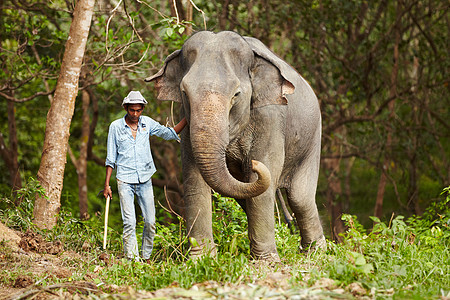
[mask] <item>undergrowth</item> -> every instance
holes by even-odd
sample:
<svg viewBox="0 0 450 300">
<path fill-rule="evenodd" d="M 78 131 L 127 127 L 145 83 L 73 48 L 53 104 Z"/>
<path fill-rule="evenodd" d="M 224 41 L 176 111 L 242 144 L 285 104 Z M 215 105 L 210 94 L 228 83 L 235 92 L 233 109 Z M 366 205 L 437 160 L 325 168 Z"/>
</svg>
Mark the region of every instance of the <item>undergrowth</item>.
<svg viewBox="0 0 450 300">
<path fill-rule="evenodd" d="M 354 215 L 342 215 L 348 230 L 342 236 L 343 243 L 328 242 L 328 251 L 299 252 L 299 236 L 277 219 L 276 231 L 277 247 L 284 266 L 290 267 L 292 287 L 309 287 L 322 278 L 332 279 L 337 287 L 343 288 L 357 281 L 364 288 L 367 295 L 376 299 L 399 298 L 434 299 L 438 297 L 450 297 L 450 186 L 441 193 L 443 197 L 431 205 L 422 216 L 416 216 L 406 219 L 402 216 L 393 216 L 387 224 L 373 217 L 373 228 L 365 229 Z M 231 283 L 254 282 L 255 278 L 268 275 L 259 273 L 250 256 L 245 213 L 233 199 L 213 194 L 213 221 L 214 237 L 218 252 L 216 257 L 205 256 L 196 260 L 188 259 L 189 243 L 182 220 L 166 226 L 158 225 L 151 264 L 130 262 L 122 258 L 122 243 L 120 233 L 109 227 L 108 252 L 111 263 L 106 265 L 99 264 L 98 255 L 106 251 L 102 250 L 103 216 L 97 215 L 84 222 L 63 211 L 60 213 L 58 225 L 53 230 L 41 231 L 32 223 L 33 195 L 43 192 L 35 181 L 31 181 L 18 194 L 1 200 L 0 220 L 9 227 L 22 231 L 32 230 L 41 234 L 49 241 L 59 240 L 63 242 L 65 249 L 80 253 L 81 257 L 66 260 L 67 266 L 77 266 L 77 270 L 69 280 L 84 280 L 94 273 L 93 282 L 107 291 L 110 285 L 131 286 L 136 289 L 153 290 L 170 286 L 190 288 L 193 284 L 208 281 Z M 20 268 L 9 269 L 0 283 L 4 284 L 20 274 Z M 60 280 L 56 278 L 35 278 L 45 284 Z M 0 242 L 0 249 L 6 258 L 10 255 L 5 244 Z M 17 208 L 14 203 L 18 196 L 22 200 Z"/>
</svg>

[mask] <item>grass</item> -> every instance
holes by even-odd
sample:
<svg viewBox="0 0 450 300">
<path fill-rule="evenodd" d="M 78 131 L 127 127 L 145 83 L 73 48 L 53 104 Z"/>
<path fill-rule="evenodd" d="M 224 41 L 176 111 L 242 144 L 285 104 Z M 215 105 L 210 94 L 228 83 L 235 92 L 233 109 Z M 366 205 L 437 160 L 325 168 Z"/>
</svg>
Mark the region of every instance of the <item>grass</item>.
<svg viewBox="0 0 450 300">
<path fill-rule="evenodd" d="M 81 256 L 65 257 L 62 265 L 76 269 L 70 278 L 45 277 L 33 274 L 16 265 L 32 262 L 15 262 L 10 250 L 5 243 L 0 243 L 1 261 L 10 261 L 9 265 L 1 273 L 0 284 L 6 286 L 21 275 L 36 276 L 34 282 L 41 280 L 41 284 L 47 285 L 68 281 L 92 281 L 107 292 L 110 286 L 130 286 L 134 289 L 152 291 L 170 286 L 176 286 L 187 289 L 198 283 L 212 281 L 222 283 L 251 283 L 267 277 L 267 269 L 259 268 L 250 257 L 245 215 L 234 200 L 215 194 L 213 224 L 218 251 L 217 257 L 204 257 L 193 261 L 188 258 L 189 247 L 182 221 L 166 226 L 158 225 L 152 264 L 133 263 L 121 258 L 121 235 L 111 229 L 108 253 L 116 263 L 107 266 L 99 265 L 98 257 L 102 252 L 102 216 L 95 216 L 87 221 L 81 221 L 61 212 L 59 225 L 51 231 L 40 231 L 31 223 L 32 197 L 38 188 L 34 185 L 24 188 L 21 207 L 16 209 L 9 200 L 5 198 L 6 207 L 0 211 L 0 220 L 8 226 L 23 231 L 31 229 L 40 233 L 48 240 L 61 240 L 67 249 L 76 252 Z M 285 224 L 277 223 L 276 234 L 278 250 L 284 266 L 288 266 L 290 289 L 309 288 L 324 278 L 332 279 L 335 287 L 345 289 L 355 283 L 363 287 L 365 295 L 377 299 L 432 299 L 450 297 L 450 187 L 443 191 L 443 198 L 429 207 L 423 216 L 406 219 L 402 216 L 393 216 L 387 224 L 373 217 L 374 226 L 369 230 L 363 227 L 355 216 L 344 215 L 343 219 L 348 228 L 340 245 L 329 241 L 327 252 L 301 253 L 298 248 L 299 236 L 292 234 Z M 271 272 L 276 272 L 281 265 L 269 266 Z"/>
</svg>

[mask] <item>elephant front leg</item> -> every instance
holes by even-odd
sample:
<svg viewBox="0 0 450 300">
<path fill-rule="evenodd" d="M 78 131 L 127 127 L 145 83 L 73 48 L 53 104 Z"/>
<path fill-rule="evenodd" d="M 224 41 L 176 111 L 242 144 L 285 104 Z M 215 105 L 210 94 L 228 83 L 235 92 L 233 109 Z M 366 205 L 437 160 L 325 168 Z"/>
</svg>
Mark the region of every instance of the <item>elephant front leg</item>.
<svg viewBox="0 0 450 300">
<path fill-rule="evenodd" d="M 185 217 L 187 233 L 190 240 L 191 249 L 190 252 L 190 256 L 194 258 L 207 254 L 216 255 L 216 247 L 213 240 L 212 221 L 211 189 L 204 181 L 199 171 L 194 164 L 184 163 L 183 166 L 184 187 Z"/>
<path fill-rule="evenodd" d="M 247 207 L 248 225 L 248 232 L 250 243 L 251 254 L 254 258 L 272 261 L 279 261 L 280 259 L 276 248 L 275 237 L 274 201 L 274 197 L 275 191 L 271 186 L 266 192 L 259 196 L 252 199 L 247 200 L 246 207 Z"/>
</svg>

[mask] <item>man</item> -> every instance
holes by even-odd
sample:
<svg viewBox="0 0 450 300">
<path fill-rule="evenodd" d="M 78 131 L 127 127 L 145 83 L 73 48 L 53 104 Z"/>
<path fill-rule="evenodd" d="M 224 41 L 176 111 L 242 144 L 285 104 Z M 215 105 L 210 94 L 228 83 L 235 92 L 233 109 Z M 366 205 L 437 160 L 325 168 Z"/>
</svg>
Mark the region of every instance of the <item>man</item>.
<svg viewBox="0 0 450 300">
<path fill-rule="evenodd" d="M 124 252 L 127 259 L 139 261 L 139 254 L 136 235 L 136 222 L 134 201 L 135 195 L 141 209 L 144 221 L 144 226 L 142 240 L 142 260 L 147 261 L 150 257 L 153 247 L 153 241 L 155 233 L 155 211 L 154 198 L 151 177 L 156 171 L 151 153 L 149 137 L 155 135 L 167 140 L 179 139 L 177 134 L 183 129 L 186 124 L 185 118 L 173 128 L 165 127 L 149 117 L 141 115 L 147 102 L 139 91 L 132 91 L 124 99 L 122 105 L 127 113 L 123 118 L 113 121 L 109 128 L 107 147 L 106 174 L 104 193 L 105 198 L 108 196 L 112 198 L 112 192 L 109 184 L 113 169 L 115 168 L 123 225 L 123 236 Z"/>
</svg>

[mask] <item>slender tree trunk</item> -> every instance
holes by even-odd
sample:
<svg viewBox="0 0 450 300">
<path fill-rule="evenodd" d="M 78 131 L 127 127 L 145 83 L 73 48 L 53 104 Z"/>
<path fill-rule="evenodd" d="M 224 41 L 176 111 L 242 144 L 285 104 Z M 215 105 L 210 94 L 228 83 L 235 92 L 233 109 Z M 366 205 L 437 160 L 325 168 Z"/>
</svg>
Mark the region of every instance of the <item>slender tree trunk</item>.
<svg viewBox="0 0 450 300">
<path fill-rule="evenodd" d="M 171 12 L 172 17 L 178 17 L 180 21 L 181 20 L 185 20 L 185 14 L 183 6 L 181 1 L 179 0 L 171 0 L 169 1 Z"/>
<path fill-rule="evenodd" d="M 7 100 L 8 106 L 7 108 L 8 112 L 8 120 L 10 140 L 11 165 L 10 168 L 10 179 L 11 185 L 14 191 L 18 190 L 22 187 L 21 180 L 19 165 L 18 160 L 18 147 L 17 130 L 15 114 L 15 106 L 13 102 Z"/>
<path fill-rule="evenodd" d="M 15 107 L 14 102 L 6 99 L 7 105 L 8 130 L 9 138 L 9 146 L 6 145 L 3 136 L 0 131 L 0 156 L 4 160 L 6 165 L 8 169 L 10 180 L 10 185 L 14 193 L 22 187 L 19 165 L 18 160 L 18 146 L 17 131 L 15 113 Z M 20 204 L 20 199 L 16 199 L 15 204 L 18 205 Z M 3 40 L 0 34 L 0 45 Z M 9 92 L 14 96 L 14 90 Z M 2 15 L 4 11 L 0 11 L 0 15 Z M 8 75 L 8 71 L 5 69 L 6 75 Z"/>
<path fill-rule="evenodd" d="M 390 160 L 389 154 L 391 150 L 392 140 L 392 136 L 391 129 L 387 126 L 387 134 L 384 160 L 382 164 L 382 169 L 378 186 L 376 201 L 374 212 L 375 217 L 381 218 L 383 214 L 383 208 L 384 196 L 387 183 L 387 173 L 389 168 Z M 397 25 L 395 31 L 395 41 L 393 53 L 393 65 L 391 73 L 390 83 L 389 98 L 392 99 L 397 96 L 397 82 L 399 67 L 399 45 L 401 40 L 400 25 Z M 388 108 L 390 112 L 389 117 L 391 121 L 394 117 L 395 103 L 393 99 L 388 105 Z M 400 16 L 401 5 L 402 5 L 400 0 L 397 4 L 397 8 L 396 11 L 397 17 Z"/>
<path fill-rule="evenodd" d="M 82 90 L 82 125 L 81 140 L 79 152 L 79 158 L 77 159 L 71 150 L 69 145 L 69 154 L 72 161 L 76 169 L 78 180 L 78 187 L 80 218 L 84 220 L 89 219 L 88 210 L 88 199 L 87 176 L 87 167 L 88 147 L 90 132 L 90 120 L 88 111 L 90 103 L 90 99 L 89 94 L 86 90 Z"/>
<path fill-rule="evenodd" d="M 341 218 L 343 212 L 341 199 L 339 199 L 342 194 L 342 189 L 340 180 L 338 176 L 340 168 L 339 165 L 341 161 L 337 158 L 327 158 L 323 160 L 324 169 L 325 168 L 328 175 L 327 178 L 328 185 L 326 193 L 327 205 L 329 213 L 331 217 L 331 236 L 333 240 L 340 242 L 342 239 L 339 234 L 345 232 L 345 227 L 343 222 Z"/>
<path fill-rule="evenodd" d="M 385 158 L 385 162 L 384 162 L 382 167 L 383 169 L 380 178 L 378 186 L 377 195 L 374 212 L 374 216 L 378 218 L 381 218 L 383 214 L 383 205 L 385 189 L 387 182 L 387 177 L 385 172 L 387 172 L 387 162 Z"/>
<path fill-rule="evenodd" d="M 226 30 L 226 26 L 227 22 L 228 24 L 230 23 L 228 19 L 229 19 L 229 10 L 230 0 L 226 0 L 222 2 L 222 10 L 218 16 L 219 29 L 222 30 Z"/>
<path fill-rule="evenodd" d="M 157 145 L 154 149 L 153 154 L 159 166 L 158 167 L 159 173 L 163 175 L 164 179 L 152 178 L 153 185 L 162 188 L 166 190 L 167 205 L 177 214 L 184 217 L 184 211 L 183 188 L 179 181 L 179 177 L 181 173 L 180 167 L 178 162 L 179 158 L 175 147 L 169 143 L 162 143 L 157 140 L 151 141 Z"/>
<path fill-rule="evenodd" d="M 189 1 L 187 1 L 186 6 L 186 21 L 191 22 L 193 21 L 193 6 L 191 2 Z M 191 35 L 193 31 L 191 23 L 186 26 L 186 35 L 189 36 Z"/>
<path fill-rule="evenodd" d="M 417 181 L 418 183 L 418 176 L 417 171 L 418 167 L 417 156 L 417 138 L 413 138 L 413 148 L 408 155 L 410 160 L 409 169 L 408 200 L 407 206 L 410 213 L 418 215 L 422 213 L 418 200 L 419 200 L 418 193 L 419 193 L 418 186 Z"/>
<path fill-rule="evenodd" d="M 89 94 L 89 98 L 92 104 L 92 118 L 90 124 L 90 129 L 88 142 L 87 155 L 87 159 L 96 163 L 96 164 L 104 167 L 105 165 L 105 161 L 104 157 L 103 159 L 95 155 L 92 150 L 94 141 L 95 131 L 97 125 L 99 112 L 98 105 L 98 100 L 96 96 L 92 91 L 90 88 L 86 88 L 86 90 Z"/>
<path fill-rule="evenodd" d="M 354 163 L 356 159 L 355 157 L 351 157 L 351 158 L 346 160 L 345 182 L 344 185 L 344 191 L 346 202 L 346 203 L 350 203 L 351 199 L 351 181 L 350 183 L 351 178 L 352 170 Z M 345 209 L 346 211 L 348 207 L 346 205 Z"/>
<path fill-rule="evenodd" d="M 60 75 L 58 79 L 55 95 L 47 116 L 46 129 L 41 162 L 37 177 L 40 183 L 46 192 L 45 197 L 37 196 L 35 203 L 34 214 L 34 220 L 36 225 L 41 228 L 50 229 L 56 225 L 58 215 L 60 208 L 60 198 L 62 190 L 64 173 L 68 144 L 70 125 L 74 110 L 75 102 L 78 91 L 78 84 L 82 62 L 91 22 L 95 0 L 79 0 L 76 4 L 74 14 L 62 63 Z"/>
<path fill-rule="evenodd" d="M 19 190 L 22 186 L 18 158 L 18 147 L 17 132 L 15 114 L 15 106 L 13 101 L 6 100 L 7 104 L 8 125 L 9 141 L 9 145 L 6 145 L 2 134 L 0 132 L 0 155 L 4 161 L 8 170 L 9 175 L 10 179 L 10 185 L 14 192 L 15 191 Z M 21 203 L 17 202 L 16 205 Z M 19 201 L 18 198 L 16 201 Z"/>
<path fill-rule="evenodd" d="M 345 226 L 341 218 L 343 212 L 342 201 L 343 195 L 341 183 L 340 179 L 338 175 L 340 171 L 340 166 L 341 158 L 322 158 L 322 164 L 326 174 L 327 178 L 327 189 L 326 193 L 327 205 L 328 211 L 331 218 L 331 236 L 333 240 L 340 242 L 342 239 L 339 234 L 345 232 Z M 334 137 L 331 141 L 330 149 L 338 149 L 339 147 L 338 143 Z M 342 134 L 342 130 L 339 130 L 340 134 Z"/>
<path fill-rule="evenodd" d="M 78 176 L 79 196 L 79 203 L 80 215 L 82 219 L 88 219 L 88 199 L 87 176 L 87 168 L 88 146 L 90 131 L 90 120 L 88 111 L 90 103 L 90 99 L 89 95 L 87 91 L 83 90 L 82 95 L 82 108 L 83 112 L 82 121 L 82 131 L 79 162 L 78 164 L 79 168 Z"/>
<path fill-rule="evenodd" d="M 384 196 L 388 179 L 387 174 L 389 167 L 389 163 L 390 161 L 388 153 L 385 153 L 384 159 L 383 163 L 379 182 L 378 187 L 376 201 L 374 211 L 374 216 L 378 218 L 382 218 L 383 212 L 383 208 Z M 385 151 L 388 152 L 390 151 L 392 143 L 392 138 L 390 130 L 388 131 L 387 137 Z M 393 101 L 389 105 L 389 109 L 392 109 L 390 114 L 392 117 L 394 108 L 393 107 Z"/>
<path fill-rule="evenodd" d="M 416 104 L 416 101 L 411 101 L 413 104 L 413 120 L 414 122 L 412 126 L 415 130 L 411 130 L 411 147 L 410 151 L 407 151 L 410 159 L 409 174 L 408 199 L 407 205 L 410 212 L 417 215 L 421 215 L 422 213 L 419 202 L 419 186 L 418 182 L 420 177 L 419 164 L 419 159 L 418 150 L 421 144 L 420 139 L 422 132 L 416 129 L 422 128 L 424 109 L 419 106 L 427 107 L 428 96 L 419 96 L 419 104 Z M 412 92 L 417 92 L 414 86 L 419 86 L 419 57 L 414 56 L 413 62 L 410 74 L 410 78 L 413 87 Z M 414 39 L 411 43 L 411 48 L 416 51 L 419 47 L 419 43 L 418 39 Z M 414 29 L 414 33 L 417 33 L 418 29 Z M 445 163 L 445 158 L 441 161 Z"/>
</svg>

